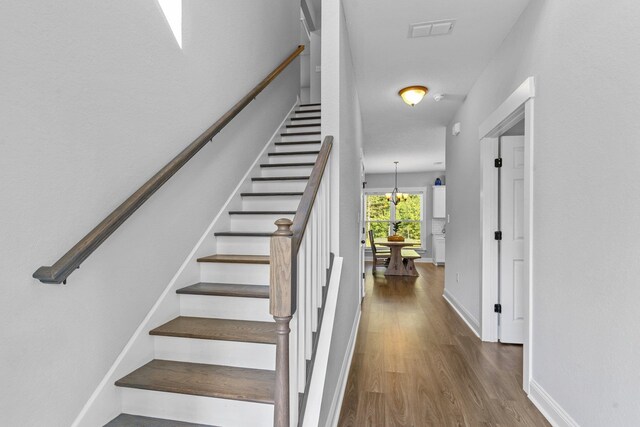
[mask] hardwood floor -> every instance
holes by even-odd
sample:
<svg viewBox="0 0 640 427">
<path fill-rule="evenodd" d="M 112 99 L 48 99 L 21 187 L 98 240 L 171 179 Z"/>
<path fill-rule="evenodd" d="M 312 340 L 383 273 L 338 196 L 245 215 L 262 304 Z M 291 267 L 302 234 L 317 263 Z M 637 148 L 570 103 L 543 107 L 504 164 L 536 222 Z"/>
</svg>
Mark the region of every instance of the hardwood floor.
<svg viewBox="0 0 640 427">
<path fill-rule="evenodd" d="M 436 267 L 430 264 L 417 264 L 420 277 L 384 277 L 384 267 L 372 274 L 370 265 L 367 270 L 366 291 L 355 350 L 340 416 L 339 426 L 373 426 L 380 427 L 405 426 L 549 426 L 548 422 L 528 399 L 521 387 L 522 373 L 522 346 L 481 342 L 443 299 L 444 267 Z"/>
</svg>

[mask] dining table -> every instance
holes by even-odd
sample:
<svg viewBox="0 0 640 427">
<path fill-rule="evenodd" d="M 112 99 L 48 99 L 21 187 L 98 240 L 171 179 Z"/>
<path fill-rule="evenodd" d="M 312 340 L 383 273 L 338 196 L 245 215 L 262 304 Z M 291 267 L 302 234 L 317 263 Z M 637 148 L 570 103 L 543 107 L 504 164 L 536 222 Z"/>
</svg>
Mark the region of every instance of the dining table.
<svg viewBox="0 0 640 427">
<path fill-rule="evenodd" d="M 375 245 L 385 246 L 390 248 L 390 259 L 389 264 L 385 272 L 385 276 L 413 276 L 417 275 L 417 272 L 410 272 L 403 262 L 402 249 L 406 247 L 419 246 L 420 242 L 415 240 L 395 241 L 391 241 L 384 239 L 379 240 L 375 239 Z"/>
</svg>

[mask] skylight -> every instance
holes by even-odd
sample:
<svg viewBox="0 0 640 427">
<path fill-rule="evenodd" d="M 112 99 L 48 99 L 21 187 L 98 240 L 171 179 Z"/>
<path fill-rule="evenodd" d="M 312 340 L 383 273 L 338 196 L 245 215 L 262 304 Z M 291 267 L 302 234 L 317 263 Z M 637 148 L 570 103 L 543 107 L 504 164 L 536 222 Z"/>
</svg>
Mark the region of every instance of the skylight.
<svg viewBox="0 0 640 427">
<path fill-rule="evenodd" d="M 157 0 L 172 31 L 175 38 L 180 48 L 182 49 L 182 0 Z"/>
</svg>

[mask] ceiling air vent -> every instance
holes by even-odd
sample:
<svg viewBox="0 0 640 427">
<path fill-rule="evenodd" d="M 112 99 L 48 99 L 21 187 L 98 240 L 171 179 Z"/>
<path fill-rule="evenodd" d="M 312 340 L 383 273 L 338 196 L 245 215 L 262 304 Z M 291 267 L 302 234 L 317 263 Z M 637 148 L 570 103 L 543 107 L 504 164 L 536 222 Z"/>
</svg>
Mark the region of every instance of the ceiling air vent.
<svg viewBox="0 0 640 427">
<path fill-rule="evenodd" d="M 425 37 L 434 36 L 447 35 L 451 33 L 455 25 L 456 20 L 442 20 L 440 21 L 435 21 L 411 24 L 409 27 L 409 38 Z"/>
</svg>

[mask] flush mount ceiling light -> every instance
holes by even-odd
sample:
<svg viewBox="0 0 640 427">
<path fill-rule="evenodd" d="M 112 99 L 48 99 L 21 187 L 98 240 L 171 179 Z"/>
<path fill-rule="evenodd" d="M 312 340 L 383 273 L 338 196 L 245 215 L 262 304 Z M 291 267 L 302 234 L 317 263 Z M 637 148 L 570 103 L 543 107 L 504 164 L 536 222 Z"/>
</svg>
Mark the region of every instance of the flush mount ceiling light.
<svg viewBox="0 0 640 427">
<path fill-rule="evenodd" d="M 405 103 L 411 106 L 414 106 L 420 102 L 428 92 L 428 88 L 424 86 L 411 86 L 401 89 L 398 93 L 402 98 Z"/>
</svg>

